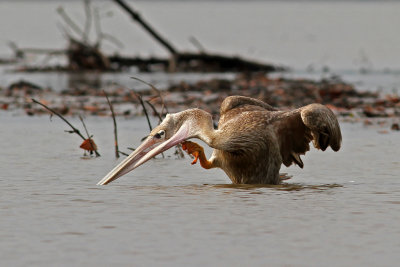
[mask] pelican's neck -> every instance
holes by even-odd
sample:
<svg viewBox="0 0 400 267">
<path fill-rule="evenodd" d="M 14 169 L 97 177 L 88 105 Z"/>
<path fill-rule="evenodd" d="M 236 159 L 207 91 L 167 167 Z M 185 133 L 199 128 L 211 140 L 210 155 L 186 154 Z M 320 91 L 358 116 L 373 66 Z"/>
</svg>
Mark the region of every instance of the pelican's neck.
<svg viewBox="0 0 400 267">
<path fill-rule="evenodd" d="M 188 124 L 189 130 L 189 138 L 197 138 L 201 140 L 211 147 L 214 147 L 215 141 L 219 138 L 216 138 L 218 134 L 218 130 L 214 130 L 212 116 L 211 114 L 203 110 L 199 109 L 190 109 L 176 114 L 176 121 L 178 121 L 179 128 L 184 124 Z"/>
<path fill-rule="evenodd" d="M 203 141 L 204 142 L 209 146 L 214 148 L 215 142 L 217 139 L 218 131 L 216 130 L 214 130 L 212 119 L 206 123 L 203 124 L 202 127 L 199 127 L 199 131 L 196 137 Z"/>
<path fill-rule="evenodd" d="M 194 138 L 198 138 L 204 142 L 209 146 L 213 148 L 219 149 L 223 149 L 224 137 L 220 130 L 215 130 L 214 127 L 212 116 L 211 114 L 205 111 L 200 109 L 195 108 L 176 113 L 172 115 L 175 122 L 176 129 L 178 129 L 185 124 L 189 128 L 188 139 Z"/>
<path fill-rule="evenodd" d="M 221 144 L 221 137 L 220 130 L 215 130 L 213 121 L 212 116 L 210 113 L 203 111 L 202 112 L 201 116 L 200 116 L 196 118 L 196 122 L 194 126 L 196 133 L 194 137 L 199 139 L 206 143 L 209 146 L 216 149 L 222 149 Z"/>
</svg>

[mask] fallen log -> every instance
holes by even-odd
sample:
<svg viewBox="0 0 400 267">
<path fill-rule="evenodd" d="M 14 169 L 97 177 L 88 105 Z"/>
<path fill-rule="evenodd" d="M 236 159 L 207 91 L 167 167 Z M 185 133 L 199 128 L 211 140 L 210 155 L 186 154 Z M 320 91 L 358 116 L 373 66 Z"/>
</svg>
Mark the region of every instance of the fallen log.
<svg viewBox="0 0 400 267">
<path fill-rule="evenodd" d="M 183 52 L 178 50 L 174 45 L 160 35 L 149 23 L 144 20 L 140 14 L 129 6 L 122 0 L 113 0 L 128 13 L 134 21 L 138 23 L 161 45 L 170 52 L 170 56 L 166 58 L 154 57 L 147 58 L 139 57 L 128 57 L 117 55 L 106 56 L 100 49 L 100 41 L 105 38 L 113 40 L 118 44 L 115 38 L 108 34 L 103 33 L 100 28 L 98 14 L 94 12 L 95 23 L 98 36 L 98 40 L 94 43 L 89 41 L 88 34 L 91 23 L 89 23 L 92 17 L 88 1 L 85 1 L 86 19 L 86 24 L 83 30 L 67 15 L 64 9 L 60 8 L 57 10 L 71 30 L 82 39 L 73 38 L 68 32 L 66 27 L 64 30 L 69 40 L 69 45 L 65 50 L 47 49 L 37 49 L 33 48 L 25 49 L 20 49 L 13 43 L 10 44 L 15 51 L 17 56 L 22 57 L 27 53 L 35 53 L 53 55 L 66 55 L 68 59 L 68 66 L 22 67 L 19 71 L 31 72 L 56 71 L 65 71 L 70 72 L 87 70 L 96 71 L 120 71 L 132 67 L 136 67 L 139 71 L 144 72 L 164 71 L 165 72 L 265 72 L 283 71 L 287 69 L 276 65 L 249 60 L 238 56 L 233 56 L 206 52 L 204 48 L 196 38 L 192 37 L 191 40 L 200 51 L 197 53 Z"/>
<path fill-rule="evenodd" d="M 175 56 L 175 71 L 180 72 L 266 72 L 283 71 L 287 68 L 270 64 L 260 63 L 260 62 L 243 59 L 238 56 L 227 56 L 218 54 L 198 53 L 180 53 Z M 151 57 L 152 58 L 132 57 L 124 57 L 117 55 L 115 55 L 108 58 L 111 65 L 117 68 L 137 67 L 141 72 L 163 71 L 167 71 L 171 70 L 170 65 L 170 59 Z"/>
<path fill-rule="evenodd" d="M 56 115 L 66 123 L 72 128 L 72 131 L 67 131 L 70 133 L 75 133 L 79 136 L 85 141 L 87 140 L 80 132 L 77 128 L 76 128 L 66 119 L 59 113 L 53 109 L 36 100 L 32 98 L 31 100 L 35 103 L 40 105 L 49 111 L 53 114 Z M 98 148 L 94 149 L 94 146 L 91 141 L 90 143 L 91 145 L 95 154 L 96 154 L 96 157 L 100 156 L 100 155 L 97 150 L 97 149 Z"/>
<path fill-rule="evenodd" d="M 137 67 L 141 72 L 164 71 L 168 68 L 169 62 L 169 60 L 165 58 L 152 57 L 148 58 L 136 57 L 126 57 L 118 55 L 114 55 L 109 57 L 108 58 L 112 67 L 114 67 L 117 69 L 122 69 L 132 67 Z"/>
<path fill-rule="evenodd" d="M 138 23 L 156 40 L 171 53 L 170 58 L 157 63 L 161 63 L 165 71 L 178 72 L 253 72 L 260 71 L 264 72 L 281 71 L 285 68 L 276 66 L 270 64 L 266 64 L 249 60 L 243 59 L 237 56 L 227 56 L 219 54 L 210 54 L 205 52 L 198 40 L 194 38 L 196 44 L 200 49 L 200 53 L 186 53 L 178 51 L 171 43 L 164 38 L 148 23 L 141 17 L 139 13 L 129 6 L 122 0 L 113 0 L 130 15 L 132 19 Z M 133 65 L 130 66 L 136 66 L 140 69 L 151 70 L 152 61 L 140 62 L 138 58 L 127 60 L 129 59 L 124 60 L 121 58 L 114 58 L 115 62 L 123 62 L 126 67 L 128 63 Z"/>
<path fill-rule="evenodd" d="M 177 55 L 177 69 L 181 71 L 190 71 L 197 72 L 195 71 L 203 72 L 201 71 L 210 72 L 256 72 L 260 71 L 265 72 L 281 71 L 285 70 L 285 68 L 277 66 L 244 59 L 238 56 L 227 56 L 219 54 L 199 53 L 181 53 Z"/>
<path fill-rule="evenodd" d="M 161 36 L 157 31 L 140 16 L 140 14 L 127 5 L 123 0 L 114 0 L 117 4 L 127 12 L 132 18 L 134 20 L 140 24 L 145 30 L 163 46 L 173 55 L 178 53 L 176 48 L 168 41 Z"/>
</svg>

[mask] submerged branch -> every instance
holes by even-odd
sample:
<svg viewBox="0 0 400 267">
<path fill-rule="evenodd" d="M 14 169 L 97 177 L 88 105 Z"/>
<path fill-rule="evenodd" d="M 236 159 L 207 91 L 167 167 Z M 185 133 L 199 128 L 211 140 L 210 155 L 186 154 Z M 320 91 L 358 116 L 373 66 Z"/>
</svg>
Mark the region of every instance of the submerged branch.
<svg viewBox="0 0 400 267">
<path fill-rule="evenodd" d="M 140 94 L 135 92 L 136 97 L 138 98 L 141 104 L 147 120 L 150 131 L 152 131 L 153 128 L 150 121 L 148 113 L 143 100 L 141 95 Z"/>
<path fill-rule="evenodd" d="M 79 119 L 80 119 L 84 128 L 88 138 L 90 138 L 90 135 L 85 124 L 83 119 L 81 115 L 79 115 Z"/>
<path fill-rule="evenodd" d="M 147 82 L 139 78 L 132 76 L 131 78 L 138 81 L 143 83 L 147 85 L 151 88 L 157 93 L 160 98 L 162 104 L 161 117 L 164 113 L 164 109 L 169 113 L 167 106 L 165 104 L 164 99 L 160 90 L 155 87 L 155 86 L 150 83 Z"/>
<path fill-rule="evenodd" d="M 154 105 L 151 104 L 150 101 L 146 101 L 146 102 L 152 109 L 155 115 L 157 115 L 157 116 L 159 119 L 159 125 L 162 121 L 162 118 L 160 114 L 156 109 L 154 106 Z"/>
<path fill-rule="evenodd" d="M 71 127 L 73 131 L 70 132 L 75 133 L 78 135 L 84 140 L 86 140 L 86 138 L 81 134 L 79 130 L 72 125 L 69 121 L 64 118 L 61 114 L 47 106 L 32 98 L 31 100 L 35 103 L 40 105 L 51 112 L 51 113 L 56 115 Z M 95 152 L 96 156 L 100 156 L 100 155 L 96 149 Z"/>
<path fill-rule="evenodd" d="M 119 155 L 120 153 L 124 155 L 128 156 L 127 154 L 120 151 L 119 150 L 118 142 L 117 125 L 114 111 L 113 106 L 111 102 L 108 97 L 107 93 L 103 90 L 103 92 L 106 98 L 111 111 L 113 121 L 114 129 L 115 153 L 116 158 L 119 158 Z"/>
</svg>

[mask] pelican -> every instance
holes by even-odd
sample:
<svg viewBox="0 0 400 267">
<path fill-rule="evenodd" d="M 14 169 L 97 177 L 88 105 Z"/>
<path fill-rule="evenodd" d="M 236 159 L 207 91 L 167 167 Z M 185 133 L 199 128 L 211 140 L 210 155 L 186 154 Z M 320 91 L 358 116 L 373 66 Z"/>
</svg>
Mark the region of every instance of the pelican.
<svg viewBox="0 0 400 267">
<path fill-rule="evenodd" d="M 224 171 L 234 184 L 279 184 L 281 180 L 279 173 L 281 165 L 289 166 L 294 163 L 302 169 L 304 165 L 300 156 L 305 154 L 310 148 L 309 144 L 312 140 L 315 147 L 324 151 L 329 145 L 335 152 L 340 149 L 342 140 L 340 127 L 336 117 L 330 109 L 320 104 L 312 104 L 289 111 L 281 111 L 276 109 L 260 100 L 242 96 L 229 96 L 221 104 L 218 128 L 214 129 L 211 114 L 201 109 L 190 109 L 173 114 L 168 114 L 164 120 L 155 128 L 141 145 L 124 160 L 107 174 L 97 185 L 103 185 L 107 184 L 138 167 L 155 156 L 178 144 L 182 144 L 183 149 L 195 157 L 193 164 L 199 160 L 202 167 L 206 169 L 220 168 Z M 187 139 L 198 138 L 214 149 L 210 159 L 206 158 L 203 147 Z"/>
</svg>

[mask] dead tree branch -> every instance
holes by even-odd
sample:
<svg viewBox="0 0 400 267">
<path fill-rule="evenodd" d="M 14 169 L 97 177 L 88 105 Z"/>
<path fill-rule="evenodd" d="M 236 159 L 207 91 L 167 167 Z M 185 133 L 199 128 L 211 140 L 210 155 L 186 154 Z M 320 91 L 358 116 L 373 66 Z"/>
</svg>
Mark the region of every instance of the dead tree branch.
<svg viewBox="0 0 400 267">
<path fill-rule="evenodd" d="M 71 19 L 65 11 L 63 7 L 60 6 L 57 10 L 58 14 L 62 17 L 65 23 L 70 26 L 71 29 L 75 31 L 80 37 L 84 37 L 84 33 L 82 29 Z"/>
<path fill-rule="evenodd" d="M 141 94 L 139 93 L 134 92 L 136 96 L 139 100 L 141 104 L 147 120 L 150 131 L 152 131 L 153 128 L 150 121 L 148 113 L 143 100 Z"/>
<path fill-rule="evenodd" d="M 152 109 L 154 113 L 159 119 L 159 124 L 162 122 L 162 118 L 160 114 L 156 109 L 154 106 L 154 105 L 151 104 L 150 101 L 146 101 L 146 102 Z"/>
<path fill-rule="evenodd" d="M 164 113 L 164 107 L 168 114 L 169 112 L 167 106 L 165 104 L 164 99 L 160 90 L 158 89 L 153 85 L 152 84 L 145 81 L 139 78 L 135 77 L 130 77 L 133 79 L 143 83 L 147 85 L 151 88 L 157 93 L 160 98 L 162 105 L 161 115 L 165 114 Z"/>
<path fill-rule="evenodd" d="M 205 53 L 205 51 L 206 51 L 204 47 L 199 41 L 196 37 L 192 36 L 190 36 L 189 39 L 190 42 L 198 49 L 200 53 Z"/>
<path fill-rule="evenodd" d="M 81 134 L 79 130 L 72 125 L 69 121 L 64 118 L 61 114 L 47 106 L 32 98 L 31 100 L 35 103 L 40 105 L 51 112 L 51 113 L 56 115 L 71 127 L 73 131 L 71 131 L 71 133 L 75 133 L 80 136 L 83 140 L 86 140 L 86 138 Z M 100 155 L 96 149 L 95 152 L 96 156 L 100 156 Z"/>
<path fill-rule="evenodd" d="M 90 2 L 90 0 L 84 0 L 85 12 L 86 17 L 85 19 L 85 23 L 83 35 L 83 41 L 84 43 L 88 43 L 89 42 L 89 38 L 92 21 L 92 12 Z"/>
<path fill-rule="evenodd" d="M 81 115 L 79 115 L 79 119 L 80 119 L 84 128 L 88 138 L 90 138 L 90 135 L 85 124 L 83 119 Z"/>
<path fill-rule="evenodd" d="M 140 15 L 140 14 L 127 5 L 123 0 L 114 0 L 117 4 L 127 12 L 132 18 L 134 20 L 140 24 L 146 31 L 162 45 L 173 55 L 179 54 L 176 48 L 169 42 L 153 29 L 153 27 L 148 24 Z"/>
<path fill-rule="evenodd" d="M 107 93 L 103 90 L 103 92 L 106 98 L 111 111 L 113 121 L 114 129 L 115 153 L 116 158 L 119 158 L 119 155 L 120 153 L 126 156 L 128 156 L 129 155 L 119 150 L 118 142 L 117 125 L 114 110 L 113 106 L 111 102 L 108 97 Z"/>
<path fill-rule="evenodd" d="M 116 45 L 118 48 L 122 49 L 124 46 L 122 42 L 114 36 L 110 34 L 106 33 L 103 32 L 101 26 L 101 19 L 100 12 L 99 8 L 95 7 L 94 6 L 93 13 L 94 26 L 97 37 L 94 46 L 99 47 L 100 47 L 102 40 L 107 40 L 112 43 Z"/>
</svg>

